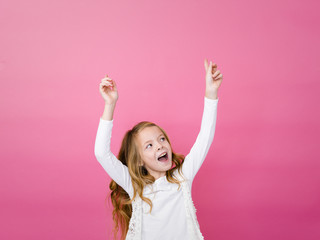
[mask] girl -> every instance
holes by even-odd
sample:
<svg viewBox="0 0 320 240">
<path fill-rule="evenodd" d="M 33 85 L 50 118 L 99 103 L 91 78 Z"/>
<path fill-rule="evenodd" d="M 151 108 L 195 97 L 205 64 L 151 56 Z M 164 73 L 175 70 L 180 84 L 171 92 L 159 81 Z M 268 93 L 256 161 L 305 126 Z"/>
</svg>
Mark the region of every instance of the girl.
<svg viewBox="0 0 320 240">
<path fill-rule="evenodd" d="M 200 131 L 196 140 L 188 155 L 186 156 L 174 152 L 166 132 L 159 126 L 154 123 L 145 121 L 136 124 L 132 129 L 127 131 L 123 139 L 119 153 L 117 157 L 110 151 L 110 142 L 113 124 L 113 115 L 118 97 L 117 84 L 107 75 L 101 81 L 99 90 L 105 102 L 104 114 L 100 118 L 95 143 L 95 155 L 98 161 L 112 179 L 110 184 L 111 198 L 113 206 L 114 234 L 115 240 L 120 226 L 121 234 L 121 239 L 166 240 L 184 240 L 203 239 L 195 212 L 197 212 L 193 204 L 191 194 L 192 183 L 205 158 L 213 140 L 215 130 L 218 99 L 217 94 L 223 78 L 215 63 L 209 62 L 205 58 L 206 86 L 204 101 L 204 108 Z"/>
</svg>

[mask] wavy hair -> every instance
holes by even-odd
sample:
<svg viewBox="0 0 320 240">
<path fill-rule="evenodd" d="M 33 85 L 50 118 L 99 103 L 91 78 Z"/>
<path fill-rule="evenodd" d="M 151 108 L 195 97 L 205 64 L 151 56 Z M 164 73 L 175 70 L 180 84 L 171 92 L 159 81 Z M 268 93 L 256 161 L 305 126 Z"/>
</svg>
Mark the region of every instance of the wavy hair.
<svg viewBox="0 0 320 240">
<path fill-rule="evenodd" d="M 110 196 L 113 207 L 114 208 L 112 213 L 114 224 L 113 232 L 114 234 L 114 239 L 116 239 L 118 231 L 121 230 L 121 235 L 120 239 L 124 240 L 128 231 L 129 224 L 132 213 L 132 202 L 136 196 L 138 194 L 142 200 L 149 204 L 151 214 L 152 208 L 152 202 L 150 199 L 143 196 L 143 190 L 146 185 L 151 184 L 155 182 L 155 178 L 148 173 L 147 169 L 139 164 L 142 160 L 136 140 L 140 131 L 147 127 L 157 126 L 161 131 L 170 145 L 172 150 L 172 167 L 166 173 L 166 177 L 169 182 L 178 184 L 180 189 L 180 182 L 173 174 L 176 169 L 183 179 L 182 170 L 181 172 L 185 156 L 182 154 L 175 153 L 172 148 L 171 143 L 165 131 L 159 126 L 154 123 L 148 121 L 144 121 L 136 124 L 132 129 L 127 131 L 124 136 L 122 142 L 117 158 L 125 165 L 127 166 L 132 180 L 134 194 L 132 200 L 124 189 L 113 180 L 110 181 L 109 187 L 111 191 Z"/>
</svg>

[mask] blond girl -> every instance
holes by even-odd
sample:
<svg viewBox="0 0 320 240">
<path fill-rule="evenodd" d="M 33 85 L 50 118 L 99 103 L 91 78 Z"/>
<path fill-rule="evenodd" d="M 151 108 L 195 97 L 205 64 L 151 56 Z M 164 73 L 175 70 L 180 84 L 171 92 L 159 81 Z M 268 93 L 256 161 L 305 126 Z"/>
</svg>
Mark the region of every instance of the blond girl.
<svg viewBox="0 0 320 240">
<path fill-rule="evenodd" d="M 206 86 L 204 100 L 204 108 L 199 135 L 189 153 L 185 156 L 173 151 L 169 138 L 164 129 L 152 122 L 144 121 L 138 123 L 125 133 L 118 155 L 116 156 L 110 151 L 110 146 L 113 124 L 113 115 L 119 95 L 116 82 L 107 75 L 102 79 L 99 87 L 100 93 L 105 103 L 104 111 L 99 121 L 95 144 L 95 155 L 98 161 L 112 179 L 109 186 L 111 191 L 111 198 L 113 206 L 114 234 L 114 240 L 117 236 L 117 232 L 121 232 L 120 239 L 153 240 L 183 240 L 204 239 L 195 213 L 196 209 L 193 204 L 191 195 L 192 183 L 208 152 L 214 137 L 217 113 L 218 98 L 217 94 L 223 78 L 215 63 L 209 62 L 205 59 L 204 63 L 205 71 L 205 82 Z"/>
</svg>

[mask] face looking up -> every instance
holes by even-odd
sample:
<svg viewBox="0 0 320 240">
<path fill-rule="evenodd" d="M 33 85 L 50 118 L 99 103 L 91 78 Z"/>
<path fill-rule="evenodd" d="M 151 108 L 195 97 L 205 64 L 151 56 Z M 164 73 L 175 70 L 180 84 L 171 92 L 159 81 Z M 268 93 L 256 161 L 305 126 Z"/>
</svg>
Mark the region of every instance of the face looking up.
<svg viewBox="0 0 320 240">
<path fill-rule="evenodd" d="M 172 152 L 171 147 L 165 136 L 160 129 L 156 125 L 151 127 L 147 127 L 140 131 L 137 137 L 140 152 L 143 162 L 143 166 L 147 169 L 149 173 L 157 179 L 160 177 L 165 176 L 166 172 L 172 167 Z"/>
</svg>

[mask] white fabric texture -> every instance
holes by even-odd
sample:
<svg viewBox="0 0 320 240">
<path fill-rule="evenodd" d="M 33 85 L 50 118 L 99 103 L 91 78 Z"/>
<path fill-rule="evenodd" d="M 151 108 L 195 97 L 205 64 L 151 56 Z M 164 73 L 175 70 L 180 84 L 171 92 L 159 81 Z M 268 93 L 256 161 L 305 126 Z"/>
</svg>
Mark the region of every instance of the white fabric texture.
<svg viewBox="0 0 320 240">
<path fill-rule="evenodd" d="M 149 206 L 146 202 L 142 201 L 138 195 L 132 205 L 133 209 L 133 213 L 129 224 L 129 228 L 126 239 L 149 240 L 149 239 L 188 240 L 203 239 L 195 212 L 196 212 L 191 195 L 192 183 L 206 156 L 212 143 L 214 137 L 217 114 L 218 99 L 211 99 L 204 97 L 204 108 L 200 130 L 196 140 L 190 151 L 186 156 L 182 168 L 182 172 L 186 180 L 178 191 L 178 185 L 168 182 L 165 176 L 159 178 L 151 185 L 145 187 L 143 195 L 151 200 L 153 204 L 153 208 L 151 214 L 149 212 Z M 110 150 L 110 143 L 112 134 L 113 120 L 104 120 L 100 118 L 95 144 L 95 155 L 98 161 L 110 177 L 126 191 L 132 200 L 133 194 L 133 189 L 129 172 L 127 166 L 123 165 Z M 175 174 L 181 182 L 182 180 L 176 170 Z"/>
</svg>

